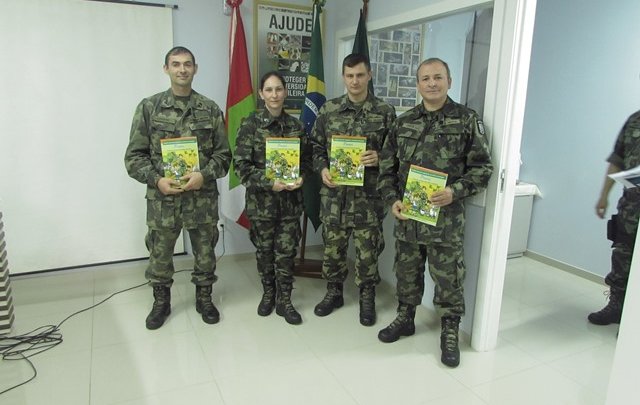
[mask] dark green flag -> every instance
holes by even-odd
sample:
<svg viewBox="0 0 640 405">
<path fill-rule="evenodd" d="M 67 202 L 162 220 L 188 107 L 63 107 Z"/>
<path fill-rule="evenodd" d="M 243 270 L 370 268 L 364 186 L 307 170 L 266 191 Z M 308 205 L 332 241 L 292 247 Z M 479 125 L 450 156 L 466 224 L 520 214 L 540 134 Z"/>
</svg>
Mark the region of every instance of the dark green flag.
<svg viewBox="0 0 640 405">
<path fill-rule="evenodd" d="M 360 16 L 356 33 L 353 46 L 352 53 L 356 53 L 364 55 L 369 59 L 369 50 L 367 33 L 366 22 L 366 16 L 361 8 L 360 12 Z M 368 90 L 370 94 L 374 94 L 373 79 L 368 83 Z"/>
</svg>

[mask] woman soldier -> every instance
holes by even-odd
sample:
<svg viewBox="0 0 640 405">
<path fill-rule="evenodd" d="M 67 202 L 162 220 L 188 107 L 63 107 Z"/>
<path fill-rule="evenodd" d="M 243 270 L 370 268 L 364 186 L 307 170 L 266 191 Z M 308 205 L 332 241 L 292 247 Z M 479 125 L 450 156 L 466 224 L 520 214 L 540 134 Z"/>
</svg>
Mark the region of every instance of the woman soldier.
<svg viewBox="0 0 640 405">
<path fill-rule="evenodd" d="M 257 268 L 264 290 L 257 312 L 261 316 L 268 316 L 275 306 L 277 314 L 284 317 L 289 324 L 301 324 L 302 318 L 291 303 L 294 261 L 301 235 L 300 216 L 303 210 L 302 189 L 303 179 L 299 169 L 307 166 L 306 155 L 302 157 L 302 149 L 298 146 L 296 151 L 286 151 L 275 148 L 276 153 L 267 156 L 267 138 L 292 138 L 303 142 L 304 127 L 302 122 L 285 112 L 283 106 L 287 93 L 284 78 L 277 72 L 273 71 L 265 74 L 260 81 L 259 94 L 265 105 L 265 109 L 251 114 L 243 120 L 238 130 L 234 158 L 234 165 L 242 183 L 246 188 L 246 211 L 251 223 L 250 238 L 256 249 Z M 288 164 L 283 157 L 288 154 L 299 159 L 298 164 Z"/>
</svg>

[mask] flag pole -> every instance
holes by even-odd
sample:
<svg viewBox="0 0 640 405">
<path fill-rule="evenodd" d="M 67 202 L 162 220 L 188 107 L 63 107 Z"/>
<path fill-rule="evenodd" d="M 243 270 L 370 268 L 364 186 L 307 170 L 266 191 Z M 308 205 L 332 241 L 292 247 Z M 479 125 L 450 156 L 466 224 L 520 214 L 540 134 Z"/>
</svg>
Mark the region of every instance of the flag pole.
<svg viewBox="0 0 640 405">
<path fill-rule="evenodd" d="M 304 277 L 322 279 L 322 260 L 318 259 L 309 259 L 305 258 L 306 240 L 308 218 L 305 212 L 303 216 L 303 225 L 301 242 L 300 247 L 300 256 L 295 260 L 294 269 L 294 275 Z"/>
<path fill-rule="evenodd" d="M 306 206 L 308 202 L 306 199 L 310 198 L 305 191 L 305 208 L 303 218 L 303 222 L 302 235 L 300 245 L 300 256 L 295 260 L 294 271 L 294 275 L 312 278 L 322 278 L 322 260 L 306 258 L 306 245 L 307 239 L 308 223 L 311 219 L 308 216 Z M 322 8 L 325 4 L 327 0 L 314 0 L 313 5 L 313 19 L 314 23 L 312 41 L 320 40 L 320 63 L 322 54 L 321 37 L 319 23 L 319 14 Z M 311 121 L 308 116 L 304 118 L 305 113 L 303 105 L 303 111 L 301 118 L 304 122 L 308 137 L 309 136 L 312 125 L 315 120 L 315 114 Z M 318 91 L 318 89 L 310 89 L 308 82 L 307 85 L 307 93 L 305 96 L 305 105 L 307 100 L 306 99 L 310 92 Z M 315 106 L 319 109 L 324 100 L 324 95 L 322 95 L 322 101 L 314 101 L 320 104 Z M 318 28 L 319 38 L 313 39 Z M 317 50 L 316 45 L 312 44 L 312 54 L 314 49 Z M 308 139 L 305 146 L 309 152 Z M 322 73 L 320 78 L 323 83 L 324 78 Z M 315 194 L 314 198 L 319 199 L 319 195 Z M 314 172 L 310 176 L 318 176 Z M 316 222 L 313 226 L 317 229 Z M 324 87 L 321 92 L 324 94 Z M 323 71 L 322 66 L 319 71 Z M 309 74 L 306 79 L 309 80 Z M 310 72 L 314 69 L 310 68 Z M 310 178 L 304 180 L 311 180 Z"/>
</svg>

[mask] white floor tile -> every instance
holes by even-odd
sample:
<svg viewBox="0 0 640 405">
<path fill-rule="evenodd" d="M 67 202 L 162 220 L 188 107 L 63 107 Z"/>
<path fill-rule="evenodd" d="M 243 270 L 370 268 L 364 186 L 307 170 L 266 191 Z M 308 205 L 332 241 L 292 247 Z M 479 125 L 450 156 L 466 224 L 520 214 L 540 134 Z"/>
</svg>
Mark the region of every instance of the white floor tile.
<svg viewBox="0 0 640 405">
<path fill-rule="evenodd" d="M 268 317 L 259 317 L 255 314 L 255 321 L 242 324 L 227 322 L 196 330 L 198 340 L 204 352 L 204 358 L 216 379 L 235 376 L 246 373 L 257 367 L 262 367 L 267 365 L 275 367 L 315 357 L 306 343 L 294 332 L 295 328 L 303 327 L 304 325 L 293 326 L 286 323 L 282 318 L 273 314 Z"/>
<path fill-rule="evenodd" d="M 593 391 L 600 397 L 606 397 L 607 393 L 610 372 L 616 347 L 606 344 L 602 344 L 591 349 L 553 361 L 549 365 L 564 375 Z"/>
<path fill-rule="evenodd" d="M 191 327 L 187 312 L 196 312 L 192 303 L 186 304 L 180 297 L 172 296 L 172 312 L 162 327 L 157 330 L 147 330 L 145 326 L 145 319 L 152 307 L 153 299 L 150 287 L 143 287 L 149 293 L 148 297 L 135 301 L 113 303 L 109 302 L 96 308 L 94 313 L 93 340 L 94 349 L 126 342 L 148 342 L 172 334 L 179 334 L 191 331 Z"/>
<path fill-rule="evenodd" d="M 377 336 L 378 330 L 378 325 L 368 327 L 362 326 L 359 322 L 358 304 L 351 302 L 346 304 L 341 308 L 333 311 L 330 315 L 323 317 L 316 316 L 313 312 L 313 308 L 307 307 L 301 312 L 306 321 L 301 327 L 295 329 L 295 333 L 305 342 L 313 353 L 320 356 L 339 352 L 348 351 L 378 342 Z"/>
<path fill-rule="evenodd" d="M 486 402 L 493 405 L 602 405 L 604 399 L 597 396 L 590 390 L 571 380 L 549 366 L 542 365 L 489 382 L 471 389 Z"/>
<path fill-rule="evenodd" d="M 217 379 L 225 405 L 251 405 L 255 404 L 268 405 L 323 405 L 332 404 L 349 405 L 364 404 L 353 399 L 330 372 L 325 369 L 320 361 L 316 359 L 308 359 L 284 365 L 268 365 L 264 364 L 254 369 L 247 369 L 245 373 L 230 377 Z"/>
<path fill-rule="evenodd" d="M 202 384 L 182 386 L 181 388 L 152 395 L 130 401 L 121 402 L 116 405 L 165 405 L 188 404 L 224 404 L 223 400 L 220 394 L 219 388 L 215 382 L 211 382 Z"/>
<path fill-rule="evenodd" d="M 91 403 L 95 405 L 116 403 L 137 399 L 199 383 L 213 382 L 212 377 L 195 334 L 191 332 L 180 334 L 165 334 L 160 339 L 120 344 L 94 349 L 91 367 Z"/>
<path fill-rule="evenodd" d="M 59 329 L 58 333 L 62 333 L 63 342 L 46 353 L 57 355 L 85 350 L 91 350 L 92 330 L 93 315 L 92 311 L 87 311 L 70 318 L 63 322 Z M 16 317 L 12 336 L 25 334 L 42 333 L 46 331 L 51 330 L 63 321 L 70 314 L 64 313 L 29 317 Z M 41 327 L 50 326 L 45 329 Z"/>
<path fill-rule="evenodd" d="M 540 364 L 541 362 L 518 348 L 502 339 L 499 339 L 497 347 L 495 350 L 487 352 L 478 352 L 468 347 L 461 346 L 461 362 L 460 366 L 454 369 L 448 369 L 448 372 L 460 382 L 468 387 L 472 387 L 521 371 L 525 370 Z"/>
<path fill-rule="evenodd" d="M 466 390 L 464 391 L 431 400 L 421 403 L 421 405 L 488 405 L 488 403 L 484 401 L 472 392 Z"/>
<path fill-rule="evenodd" d="M 214 302 L 223 315 L 220 324 L 206 325 L 195 311 L 193 286 L 189 271 L 176 273 L 172 290 L 172 312 L 164 327 L 152 332 L 143 326 L 153 300 L 151 287 L 145 286 L 119 294 L 93 309 L 67 321 L 62 325 L 63 344 L 32 359 L 38 370 L 37 379 L 0 397 L 0 402 L 9 404 L 148 404 L 205 403 L 231 405 L 278 404 L 304 404 L 373 405 L 377 404 L 456 405 L 603 404 L 619 325 L 595 326 L 586 321 L 587 314 L 607 304 L 600 285 L 526 258 L 509 259 L 501 314 L 499 344 L 493 352 L 475 353 L 464 338 L 461 344 L 461 366 L 452 370 L 440 364 L 439 321 L 434 312 L 419 306 L 416 316 L 416 334 L 388 345 L 378 341 L 377 333 L 395 318 L 397 302 L 394 289 L 383 282 L 377 289 L 378 322 L 371 328 L 358 324 L 358 294 L 351 271 L 345 286 L 345 306 L 322 318 L 312 312 L 326 291 L 325 280 L 298 277 L 294 285 L 293 303 L 303 316 L 303 325 L 292 326 L 275 314 L 261 318 L 255 313 L 262 289 L 253 254 L 221 257 L 218 264 L 219 282 L 214 285 Z M 95 304 L 117 291 L 144 283 L 145 260 L 12 279 L 16 319 L 14 333 L 25 332 L 43 324 L 57 324 L 72 313 Z M 25 362 L 0 361 L 0 390 L 28 379 L 32 371 Z M 194 261 L 188 256 L 175 257 L 176 270 L 191 269 Z"/>
<path fill-rule="evenodd" d="M 464 386 L 448 374 L 440 363 L 416 350 L 404 350 L 407 346 L 392 344 L 375 343 L 359 349 L 347 351 L 323 357 L 322 361 L 351 395 L 360 404 L 374 405 L 381 404 L 401 404 L 405 405 L 420 404 L 428 400 L 466 390 Z"/>
<path fill-rule="evenodd" d="M 541 315 L 541 316 L 519 325 L 515 325 L 511 327 L 501 327 L 500 332 L 500 337 L 540 361 L 547 362 L 586 350 L 600 345 L 602 342 L 599 338 L 583 332 L 579 329 L 562 323 L 548 316 Z"/>
<path fill-rule="evenodd" d="M 555 305 L 547 307 L 540 307 L 548 312 L 551 317 L 566 325 L 574 327 L 587 334 L 594 336 L 611 345 L 615 346 L 617 340 L 616 336 L 619 328 L 619 324 L 613 324 L 604 326 L 591 324 L 587 319 L 589 313 L 599 310 L 607 304 L 603 299 L 601 294 L 597 293 L 594 295 L 587 294 L 561 301 Z"/>
<path fill-rule="evenodd" d="M 36 378 L 32 381 L 0 396 L 0 403 L 4 404 L 19 405 L 48 404 L 83 405 L 90 403 L 90 390 L 91 360 L 92 354 L 90 350 L 81 350 L 54 355 L 55 349 L 42 355 L 30 358 L 38 372 Z M 34 374 L 31 368 L 25 360 L 13 361 L 3 360 L 0 364 L 0 391 L 28 380 Z"/>
</svg>

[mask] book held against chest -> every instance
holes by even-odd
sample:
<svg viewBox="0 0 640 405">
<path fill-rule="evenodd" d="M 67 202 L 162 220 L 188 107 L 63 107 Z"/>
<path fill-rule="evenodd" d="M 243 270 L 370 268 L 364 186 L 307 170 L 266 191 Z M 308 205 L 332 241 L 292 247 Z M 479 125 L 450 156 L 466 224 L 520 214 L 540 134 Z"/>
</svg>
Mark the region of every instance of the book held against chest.
<svg viewBox="0 0 640 405">
<path fill-rule="evenodd" d="M 367 138 L 362 136 L 333 135 L 331 141 L 329 170 L 333 183 L 338 185 L 355 186 L 364 186 L 364 179 L 365 169 L 360 157 L 362 153 L 366 151 L 366 144 Z"/>
<path fill-rule="evenodd" d="M 187 180 L 179 180 L 184 176 L 193 172 L 199 171 L 199 159 L 197 137 L 182 137 L 180 138 L 167 138 L 161 140 L 161 147 L 163 167 L 165 177 L 180 181 L 181 185 L 186 184 Z"/>
<path fill-rule="evenodd" d="M 288 185 L 294 184 L 300 176 L 300 138 L 267 137 L 266 140 L 265 155 L 265 174 L 268 179 L 277 180 Z"/>
<path fill-rule="evenodd" d="M 402 213 L 405 217 L 433 226 L 437 225 L 440 207 L 435 207 L 428 201 L 433 192 L 443 190 L 446 186 L 448 174 L 446 173 L 428 169 L 415 165 L 411 165 L 402 202 L 405 208 Z"/>
</svg>

